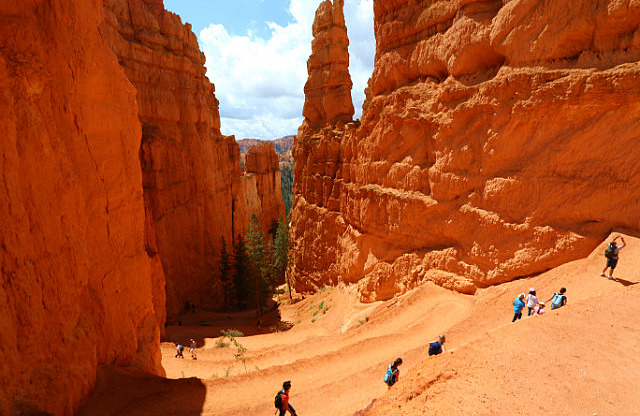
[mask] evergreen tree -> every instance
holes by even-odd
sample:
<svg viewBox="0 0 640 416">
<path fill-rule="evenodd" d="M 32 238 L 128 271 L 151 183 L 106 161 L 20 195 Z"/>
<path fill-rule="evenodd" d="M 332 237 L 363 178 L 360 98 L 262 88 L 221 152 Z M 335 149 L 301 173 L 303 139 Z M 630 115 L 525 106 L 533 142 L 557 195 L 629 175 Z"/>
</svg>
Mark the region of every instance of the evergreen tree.
<svg viewBox="0 0 640 416">
<path fill-rule="evenodd" d="M 259 311 L 261 307 L 265 303 L 269 296 L 270 289 L 269 284 L 270 266 L 263 232 L 258 219 L 255 214 L 252 214 L 246 235 L 245 234 L 248 261 L 250 273 L 249 274 L 250 278 L 248 284 L 249 288 L 255 296 L 256 307 Z"/>
<path fill-rule="evenodd" d="M 289 234 L 289 228 L 287 218 L 281 214 L 278 222 L 278 226 L 274 243 L 274 273 L 276 286 L 285 282 L 286 271 L 288 266 L 289 260 L 290 239 Z M 289 293 L 291 293 L 291 289 L 288 280 L 287 284 L 289 288 Z"/>
<path fill-rule="evenodd" d="M 288 216 L 292 207 L 293 187 L 294 166 L 293 162 L 283 164 L 281 171 L 281 186 L 282 196 L 286 212 Z"/>
<path fill-rule="evenodd" d="M 246 307 L 248 303 L 250 295 L 249 288 L 250 273 L 249 266 L 249 260 L 247 255 L 247 251 L 243 236 L 239 235 L 236 243 L 233 249 L 233 282 L 238 306 L 242 308 Z"/>
<path fill-rule="evenodd" d="M 222 243 L 220 265 L 219 263 L 220 279 L 223 292 L 225 309 L 229 310 L 233 308 L 237 303 L 236 290 L 233 273 L 233 268 L 231 262 L 231 255 L 227 252 L 225 239 L 222 236 Z"/>
</svg>

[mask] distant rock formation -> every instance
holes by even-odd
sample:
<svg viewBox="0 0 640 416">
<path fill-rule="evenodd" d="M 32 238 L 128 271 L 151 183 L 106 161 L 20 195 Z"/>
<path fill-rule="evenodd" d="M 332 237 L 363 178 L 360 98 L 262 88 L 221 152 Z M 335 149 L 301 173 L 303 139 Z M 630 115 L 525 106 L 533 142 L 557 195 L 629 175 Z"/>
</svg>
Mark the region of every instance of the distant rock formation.
<svg viewBox="0 0 640 416">
<path fill-rule="evenodd" d="M 147 249 L 152 256 L 159 255 L 166 276 L 167 312 L 171 321 L 190 303 L 207 308 L 219 307 L 222 301 L 222 293 L 217 270 L 222 237 L 229 248 L 238 234 L 245 233 L 251 213 L 256 213 L 264 224 L 270 224 L 283 210 L 280 189 L 265 189 L 266 184 L 276 185 L 274 181 L 258 181 L 254 178 L 244 178 L 240 170 L 240 152 L 234 138 L 221 135 L 218 102 L 214 95 L 214 88 L 205 75 L 205 58 L 189 25 L 183 25 L 178 15 L 165 11 L 161 1 L 139 0 L 104 0 L 105 19 L 101 31 L 116 53 L 129 79 L 137 90 L 143 141 L 140 156 L 143 169 L 146 208 L 150 218 L 147 222 Z M 278 167 L 269 164 L 275 153 L 271 155 L 262 152 L 258 155 L 273 171 L 260 173 L 257 177 L 279 175 Z M 268 213 L 262 211 L 264 206 L 268 207 Z"/>
<path fill-rule="evenodd" d="M 135 91 L 97 29 L 102 17 L 102 2 L 95 0 L 69 1 L 53 0 L 45 2 L 4 2 L 0 14 L 0 213 L 0 386 L 0 415 L 33 415 L 37 414 L 72 415 L 95 383 L 97 364 L 131 365 L 152 374 L 163 375 L 159 346 L 165 299 L 159 293 L 164 280 L 159 263 L 150 258 L 145 249 L 145 215 L 139 154 L 141 135 Z"/>
<path fill-rule="evenodd" d="M 377 48 L 374 72 L 369 84 L 361 123 L 347 123 L 344 129 L 330 121 L 308 112 L 293 150 L 296 164 L 292 233 L 295 245 L 292 275 L 299 291 L 309 290 L 342 281 L 359 284 L 363 300 L 385 299 L 427 280 L 467 294 L 479 288 L 533 274 L 588 254 L 613 227 L 640 230 L 640 174 L 637 142 L 640 137 L 640 3 L 629 1 L 580 2 L 482 1 L 417 2 L 405 0 L 374 0 Z M 306 99 L 321 104 L 323 97 L 309 90 Z M 322 19 L 327 2 L 320 6 L 317 19 Z M 310 58 L 310 79 L 316 78 Z"/>
</svg>

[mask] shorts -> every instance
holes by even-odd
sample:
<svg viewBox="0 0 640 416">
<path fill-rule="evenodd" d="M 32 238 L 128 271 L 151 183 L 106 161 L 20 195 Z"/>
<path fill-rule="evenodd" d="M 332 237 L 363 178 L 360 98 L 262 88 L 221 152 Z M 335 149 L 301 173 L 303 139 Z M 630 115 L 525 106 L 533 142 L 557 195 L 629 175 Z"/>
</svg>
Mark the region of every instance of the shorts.
<svg viewBox="0 0 640 416">
<path fill-rule="evenodd" d="M 618 262 L 618 258 L 608 258 L 607 261 L 606 267 L 610 267 L 612 270 L 616 268 Z"/>
</svg>

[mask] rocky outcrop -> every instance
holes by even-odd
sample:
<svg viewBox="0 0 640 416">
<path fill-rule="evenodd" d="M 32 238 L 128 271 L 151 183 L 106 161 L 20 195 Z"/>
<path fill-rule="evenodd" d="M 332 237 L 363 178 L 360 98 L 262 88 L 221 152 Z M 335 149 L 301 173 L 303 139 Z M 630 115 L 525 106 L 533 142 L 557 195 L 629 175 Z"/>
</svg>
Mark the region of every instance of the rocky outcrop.
<svg viewBox="0 0 640 416">
<path fill-rule="evenodd" d="M 129 365 L 153 374 L 163 375 L 159 346 L 162 312 L 153 308 L 165 300 L 155 298 L 163 280 L 161 268 L 146 254 L 144 237 L 145 217 L 139 153 L 141 128 L 137 115 L 136 93 L 97 30 L 102 18 L 102 4 L 98 0 L 38 2 L 40 1 L 5 2 L 0 13 L 0 210 L 0 364 L 0 415 L 73 414 L 94 383 L 98 364 Z"/>
<path fill-rule="evenodd" d="M 330 0 L 325 0 L 320 5 L 316 13 L 313 29 L 312 53 L 307 64 L 309 77 L 304 89 L 306 97 L 303 112 L 306 124 L 313 128 L 317 128 L 335 124 L 339 121 L 350 121 L 354 114 L 354 109 L 351 96 L 352 83 L 348 69 L 349 65 L 348 47 L 349 43 L 343 10 L 344 6 L 344 0 L 334 0 L 333 5 Z"/>
<path fill-rule="evenodd" d="M 257 181 L 244 178 L 240 169 L 240 153 L 234 138 L 221 135 L 218 102 L 214 95 L 214 88 L 205 75 L 204 59 L 189 25 L 183 25 L 177 15 L 165 11 L 161 1 L 139 0 L 104 0 L 105 18 L 101 31 L 112 47 L 131 82 L 138 92 L 139 117 L 142 124 L 142 146 L 140 152 L 143 175 L 145 205 L 150 217 L 147 229 L 147 247 L 151 255 L 160 257 L 166 277 L 167 314 L 171 321 L 184 309 L 186 303 L 195 303 L 196 307 L 216 308 L 222 305 L 222 290 L 217 275 L 222 238 L 230 246 L 239 233 L 245 233 L 250 213 L 256 213 L 263 223 L 269 223 L 279 215 L 272 206 L 281 200 L 280 189 L 259 188 Z M 262 216 L 262 206 L 269 206 L 269 215 Z"/>
<path fill-rule="evenodd" d="M 375 69 L 369 84 L 361 123 L 348 124 L 342 131 L 329 124 L 315 129 L 308 121 L 301 128 L 294 149 L 296 168 L 292 233 L 296 244 L 292 274 L 300 291 L 341 281 L 358 283 L 364 300 L 384 299 L 427 280 L 469 294 L 478 288 L 534 274 L 588 254 L 613 227 L 640 230 L 640 214 L 635 207 L 640 196 L 637 141 L 640 136 L 640 4 L 633 1 L 578 2 L 496 1 L 461 0 L 448 2 L 375 1 L 374 5 L 377 46 Z"/>
</svg>

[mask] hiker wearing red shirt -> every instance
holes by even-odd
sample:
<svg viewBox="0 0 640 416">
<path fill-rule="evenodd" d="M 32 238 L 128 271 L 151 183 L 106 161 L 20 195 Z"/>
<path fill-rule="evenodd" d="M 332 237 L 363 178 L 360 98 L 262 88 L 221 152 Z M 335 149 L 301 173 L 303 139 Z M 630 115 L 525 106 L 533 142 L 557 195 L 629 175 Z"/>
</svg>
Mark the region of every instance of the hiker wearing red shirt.
<svg viewBox="0 0 640 416">
<path fill-rule="evenodd" d="M 297 416 L 296 411 L 289 402 L 289 393 L 291 386 L 291 381 L 287 381 L 283 383 L 283 389 L 276 395 L 275 402 L 275 406 L 279 411 L 279 416 L 284 416 L 288 410 L 292 416 Z"/>
</svg>

